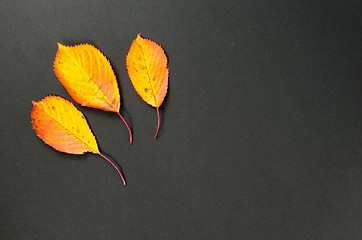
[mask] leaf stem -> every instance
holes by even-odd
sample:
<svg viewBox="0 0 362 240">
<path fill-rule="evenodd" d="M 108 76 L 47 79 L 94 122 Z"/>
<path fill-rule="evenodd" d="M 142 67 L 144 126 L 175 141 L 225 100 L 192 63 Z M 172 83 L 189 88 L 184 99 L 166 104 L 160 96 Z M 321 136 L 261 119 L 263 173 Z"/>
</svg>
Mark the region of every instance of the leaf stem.
<svg viewBox="0 0 362 240">
<path fill-rule="evenodd" d="M 117 113 L 123 121 L 125 124 L 129 132 L 130 138 L 130 144 L 132 144 L 132 138 L 133 140 L 132 135 L 132 133 L 130 128 L 126 121 L 121 114 L 117 111 Z"/>
<path fill-rule="evenodd" d="M 154 138 L 156 139 L 159 129 L 160 125 L 160 118 L 159 109 L 157 106 L 156 110 L 157 109 L 158 123 L 156 132 Z"/>
<path fill-rule="evenodd" d="M 111 160 L 106 157 L 101 153 L 99 153 L 99 155 L 108 161 L 117 171 L 121 177 L 123 182 L 124 186 L 126 186 L 126 182 L 120 170 Z"/>
</svg>

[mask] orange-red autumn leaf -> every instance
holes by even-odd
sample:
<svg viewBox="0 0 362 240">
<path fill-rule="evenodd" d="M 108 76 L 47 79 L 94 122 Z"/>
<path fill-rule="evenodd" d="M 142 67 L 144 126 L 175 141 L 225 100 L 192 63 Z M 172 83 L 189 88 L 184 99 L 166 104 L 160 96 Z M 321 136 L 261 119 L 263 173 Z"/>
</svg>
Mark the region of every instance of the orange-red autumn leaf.
<svg viewBox="0 0 362 240">
<path fill-rule="evenodd" d="M 161 46 L 151 40 L 143 38 L 138 34 L 136 39 L 132 43 L 126 59 L 128 72 L 129 76 L 134 87 L 137 92 L 145 102 L 152 106 L 157 108 L 158 124 L 155 136 L 156 137 L 158 132 L 160 120 L 159 117 L 159 108 L 161 105 L 167 92 L 168 84 L 169 69 L 167 67 L 167 58 L 165 53 Z"/>
<path fill-rule="evenodd" d="M 83 114 L 70 102 L 60 97 L 54 96 L 49 96 L 37 102 L 33 102 L 33 109 L 31 114 L 33 127 L 39 137 L 47 144 L 59 151 L 71 154 L 82 154 L 86 152 L 90 152 L 98 154 L 104 158 L 114 166 L 120 175 L 125 185 L 125 181 L 118 167 L 111 161 L 102 154 L 100 152 L 95 138 Z"/>
<path fill-rule="evenodd" d="M 129 131 L 130 137 L 130 142 L 132 142 L 132 136 L 131 131 L 127 123 L 123 117 L 119 112 L 120 104 L 120 96 L 116 77 L 108 60 L 97 48 L 89 44 L 82 44 L 70 47 L 58 43 L 58 49 L 54 63 L 54 70 L 58 78 L 70 95 L 75 101 L 83 106 L 91 107 L 101 109 L 107 111 L 115 112 L 119 115 L 126 125 Z"/>
</svg>

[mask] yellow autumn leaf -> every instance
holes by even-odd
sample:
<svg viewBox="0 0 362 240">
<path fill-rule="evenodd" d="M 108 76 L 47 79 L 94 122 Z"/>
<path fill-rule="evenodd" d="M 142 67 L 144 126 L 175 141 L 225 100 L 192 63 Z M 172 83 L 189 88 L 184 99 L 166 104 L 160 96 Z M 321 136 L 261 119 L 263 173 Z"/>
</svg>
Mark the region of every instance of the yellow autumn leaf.
<svg viewBox="0 0 362 240">
<path fill-rule="evenodd" d="M 167 58 L 165 53 L 161 46 L 151 40 L 143 38 L 138 34 L 136 39 L 132 43 L 126 59 L 128 74 L 135 89 L 144 101 L 157 109 L 158 123 L 155 137 L 156 139 L 160 124 L 159 109 L 167 92 L 168 84 L 169 69 L 167 67 Z"/>
<path fill-rule="evenodd" d="M 54 63 L 54 70 L 59 80 L 66 89 L 72 98 L 78 103 L 84 106 L 96 108 L 117 113 L 121 118 L 125 124 L 129 132 L 130 138 L 130 143 L 132 143 L 132 133 L 127 123 L 119 111 L 120 105 L 120 96 L 116 77 L 108 60 L 97 48 L 89 44 L 82 44 L 74 46 L 65 46 L 59 43 L 58 44 L 58 49 Z"/>
<path fill-rule="evenodd" d="M 95 138 L 83 114 L 70 102 L 60 97 L 54 96 L 49 96 L 37 102 L 33 102 L 33 109 L 31 115 L 33 127 L 39 137 L 48 145 L 59 151 L 71 154 L 82 154 L 86 152 L 91 152 L 99 155 L 105 159 L 115 168 L 122 178 L 124 185 L 127 185 L 119 168 L 109 159 L 100 152 Z"/>
</svg>

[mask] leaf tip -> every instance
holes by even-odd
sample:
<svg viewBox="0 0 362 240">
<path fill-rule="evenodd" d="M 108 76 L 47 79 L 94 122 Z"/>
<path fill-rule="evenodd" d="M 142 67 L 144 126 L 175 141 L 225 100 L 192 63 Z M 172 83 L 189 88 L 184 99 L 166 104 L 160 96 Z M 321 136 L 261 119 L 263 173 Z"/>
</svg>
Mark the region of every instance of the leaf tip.
<svg viewBox="0 0 362 240">
<path fill-rule="evenodd" d="M 60 49 L 65 46 L 60 43 L 58 42 L 57 41 L 58 49 Z"/>
<path fill-rule="evenodd" d="M 39 103 L 34 101 L 32 101 L 33 107 L 38 106 L 39 106 Z"/>
</svg>

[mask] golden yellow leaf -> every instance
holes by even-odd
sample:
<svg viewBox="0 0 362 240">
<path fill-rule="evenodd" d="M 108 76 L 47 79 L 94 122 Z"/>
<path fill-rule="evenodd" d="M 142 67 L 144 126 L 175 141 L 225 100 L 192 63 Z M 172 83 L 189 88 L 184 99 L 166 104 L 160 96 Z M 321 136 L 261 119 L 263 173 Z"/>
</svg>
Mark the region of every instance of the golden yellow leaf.
<svg viewBox="0 0 362 240">
<path fill-rule="evenodd" d="M 82 154 L 85 152 L 99 153 L 99 151 L 96 140 L 83 115 L 72 103 L 60 97 L 54 96 L 49 96 L 38 102 L 33 102 L 32 120 L 33 126 L 40 138 L 47 144 L 60 151 L 72 154 Z"/>
<path fill-rule="evenodd" d="M 125 181 L 118 167 L 110 160 L 100 153 L 96 140 L 83 114 L 70 102 L 60 97 L 54 96 L 49 96 L 37 102 L 33 102 L 33 109 L 31 114 L 33 127 L 39 137 L 47 144 L 59 151 L 71 154 L 82 154 L 86 152 L 91 152 L 100 155 L 115 167 L 123 181 L 124 185 L 126 185 Z"/>
<path fill-rule="evenodd" d="M 89 44 L 82 44 L 70 47 L 58 43 L 58 49 L 54 63 L 54 70 L 59 80 L 66 89 L 70 95 L 75 101 L 83 106 L 91 107 L 101 109 L 107 111 L 116 112 L 121 118 L 128 129 L 130 136 L 130 142 L 132 142 L 132 136 L 131 131 L 127 123 L 119 111 L 120 105 L 120 96 L 116 77 L 108 60 L 97 48 Z"/>
<path fill-rule="evenodd" d="M 161 46 L 151 40 L 143 38 L 138 34 L 136 39 L 132 43 L 126 59 L 128 72 L 129 76 L 134 87 L 137 92 L 145 102 L 157 109 L 158 120 L 158 124 L 155 137 L 156 138 L 158 131 L 160 122 L 159 113 L 159 108 L 161 105 L 167 92 L 168 84 L 169 69 L 167 67 L 167 58 L 165 53 Z"/>
</svg>

